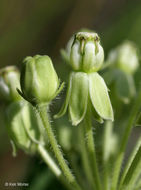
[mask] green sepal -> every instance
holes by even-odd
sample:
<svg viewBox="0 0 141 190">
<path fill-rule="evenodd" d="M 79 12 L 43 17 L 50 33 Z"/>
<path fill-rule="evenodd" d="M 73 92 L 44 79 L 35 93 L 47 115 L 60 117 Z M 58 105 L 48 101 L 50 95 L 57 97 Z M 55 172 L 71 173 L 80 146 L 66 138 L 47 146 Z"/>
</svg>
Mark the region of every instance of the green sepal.
<svg viewBox="0 0 141 190">
<path fill-rule="evenodd" d="M 136 92 L 135 86 L 134 82 L 133 77 L 132 75 L 121 72 L 120 71 L 117 79 L 116 82 L 116 92 L 118 96 L 123 102 L 127 104 L 128 103 L 129 103 L 131 98 L 134 96 L 135 96 Z"/>
<path fill-rule="evenodd" d="M 59 87 L 55 94 L 54 93 L 54 97 L 53 95 L 52 98 L 53 100 L 56 96 L 60 95 L 59 94 L 63 89 L 65 85 L 64 81 Z"/>
<path fill-rule="evenodd" d="M 69 102 L 71 92 L 71 88 L 72 84 L 71 85 L 72 78 L 72 74 L 70 74 L 68 88 L 67 87 L 66 97 L 65 101 L 62 107 L 61 108 L 61 109 L 58 114 L 54 115 L 55 120 L 56 119 L 61 117 L 66 113 Z"/>
<path fill-rule="evenodd" d="M 94 107 L 96 111 L 103 119 L 114 120 L 113 111 L 110 100 L 108 93 L 108 90 L 106 85 L 103 79 L 99 74 L 95 72 L 96 73 L 90 73 L 89 76 L 89 88 L 90 98 Z"/>
<path fill-rule="evenodd" d="M 77 125 L 83 120 L 87 109 L 88 95 L 88 77 L 86 73 L 80 72 L 73 72 L 72 75 L 72 81 L 71 94 L 69 104 L 69 111 L 70 119 L 72 123 L 72 125 Z"/>
</svg>

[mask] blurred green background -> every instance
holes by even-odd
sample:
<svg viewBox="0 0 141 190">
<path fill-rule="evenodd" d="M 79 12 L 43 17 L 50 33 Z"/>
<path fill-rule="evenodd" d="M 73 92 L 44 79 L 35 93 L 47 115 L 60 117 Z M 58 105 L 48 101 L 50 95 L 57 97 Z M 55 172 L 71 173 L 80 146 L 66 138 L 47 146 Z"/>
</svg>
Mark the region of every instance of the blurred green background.
<svg viewBox="0 0 141 190">
<path fill-rule="evenodd" d="M 20 69 L 22 60 L 25 56 L 39 54 L 47 54 L 52 57 L 53 61 L 61 79 L 64 80 L 68 73 L 65 64 L 63 64 L 60 55 L 60 48 L 64 48 L 68 40 L 73 33 L 82 28 L 88 28 L 97 31 L 101 37 L 101 41 L 105 51 L 105 56 L 107 55 L 108 51 L 126 39 L 134 41 L 141 50 L 141 0 L 66 0 L 11 0 L 0 0 L 0 68 L 7 65 L 17 65 Z M 47 190 L 64 189 L 61 185 L 50 172 L 42 161 L 37 157 L 29 157 L 19 150 L 17 158 L 13 158 L 11 148 L 4 125 L 1 119 L 0 124 L 0 190 L 7 189 L 4 185 L 5 182 L 25 182 L 29 183 L 29 190 Z M 2 118 L 2 112 L 0 117 Z"/>
</svg>

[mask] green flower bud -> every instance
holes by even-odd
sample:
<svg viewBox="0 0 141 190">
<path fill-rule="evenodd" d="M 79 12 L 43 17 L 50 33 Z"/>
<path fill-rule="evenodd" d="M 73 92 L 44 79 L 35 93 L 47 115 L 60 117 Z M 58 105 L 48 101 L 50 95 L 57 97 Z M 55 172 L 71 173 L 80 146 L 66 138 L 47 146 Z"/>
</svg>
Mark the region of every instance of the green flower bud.
<svg viewBox="0 0 141 190">
<path fill-rule="evenodd" d="M 8 133 L 12 141 L 16 147 L 21 149 L 27 153 L 34 154 L 36 151 L 37 144 L 44 144 L 45 142 L 44 135 L 41 135 L 44 133 L 43 130 L 42 124 L 39 117 L 38 116 L 33 109 L 33 108 L 30 104 L 23 100 L 24 101 L 20 101 L 12 103 L 7 109 L 7 125 Z"/>
<path fill-rule="evenodd" d="M 49 103 L 59 92 L 62 88 L 62 87 L 58 90 L 60 82 L 54 68 L 51 59 L 47 56 L 43 56 L 37 55 L 33 57 L 26 57 L 24 60 L 24 64 L 22 69 L 20 82 L 21 84 L 21 88 L 22 92 L 19 92 L 25 99 L 34 105 L 37 104 L 45 103 Z"/>
<path fill-rule="evenodd" d="M 139 65 L 139 61 L 137 49 L 134 43 L 127 41 L 125 41 L 125 42 L 114 49 L 109 53 L 108 58 L 105 65 L 105 69 L 107 66 L 111 66 L 107 72 L 106 77 L 108 76 L 110 83 L 115 83 L 115 87 L 117 96 L 126 104 L 128 104 L 132 98 L 136 95 L 136 89 L 134 80 L 133 76 L 134 72 L 138 69 Z M 123 87 L 124 85 L 124 89 Z"/>
<path fill-rule="evenodd" d="M 132 74 L 136 71 L 139 66 L 139 61 L 137 51 L 137 49 L 134 43 L 127 41 L 124 42 L 124 43 L 120 45 L 115 49 L 111 51 L 108 57 L 108 61 L 106 62 L 113 64 L 119 69 L 124 72 L 128 74 Z"/>
<path fill-rule="evenodd" d="M 8 66 L 0 70 L 0 100 L 8 102 L 16 101 L 21 99 L 21 98 L 18 93 L 16 89 L 20 87 L 20 81 L 19 83 L 20 78 L 19 69 L 18 71 L 17 67 L 13 66 Z"/>
<path fill-rule="evenodd" d="M 55 114 L 55 118 L 58 118 L 64 115 L 68 107 L 70 119 L 73 125 L 78 125 L 85 117 L 89 105 L 90 106 L 91 106 L 93 110 L 93 117 L 102 124 L 103 120 L 103 119 L 110 120 L 114 120 L 112 107 L 108 93 L 108 90 L 106 85 L 103 79 L 99 74 L 95 72 L 91 73 L 77 72 L 72 72 L 70 76 L 69 85 L 67 91 L 66 99 L 60 111 L 56 116 Z"/>
<path fill-rule="evenodd" d="M 88 73 L 98 71 L 101 67 L 103 63 L 104 57 L 104 52 L 102 47 L 100 44 L 100 40 L 98 34 L 93 32 L 79 32 L 75 34 L 74 40 L 71 48 L 70 57 L 70 63 L 74 71 L 80 71 Z"/>
</svg>

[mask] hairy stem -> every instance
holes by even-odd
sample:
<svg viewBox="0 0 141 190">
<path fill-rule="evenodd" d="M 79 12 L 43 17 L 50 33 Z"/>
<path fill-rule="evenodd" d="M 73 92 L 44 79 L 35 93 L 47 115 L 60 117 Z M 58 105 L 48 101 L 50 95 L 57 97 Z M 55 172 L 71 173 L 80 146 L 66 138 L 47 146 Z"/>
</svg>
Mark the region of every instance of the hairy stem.
<svg viewBox="0 0 141 190">
<path fill-rule="evenodd" d="M 88 107 L 87 112 L 85 118 L 85 124 L 86 136 L 86 140 L 88 153 L 91 163 L 93 170 L 94 179 L 96 187 L 96 190 L 101 190 L 101 186 L 99 173 L 96 159 L 96 154 L 94 140 L 92 127 L 91 118 L 91 111 L 90 104 L 88 104 Z"/>
<path fill-rule="evenodd" d="M 44 127 L 47 133 L 47 135 L 53 150 L 55 155 L 62 170 L 65 176 L 68 181 L 68 183 L 70 183 L 76 190 L 80 190 L 81 189 L 75 179 L 75 178 L 71 172 L 71 171 L 66 162 L 59 147 L 56 139 L 52 130 L 48 117 L 47 110 L 46 106 L 38 106 L 38 104 L 36 108 L 38 111 L 40 116 Z"/>
<path fill-rule="evenodd" d="M 62 173 L 60 169 L 53 160 L 45 148 L 45 147 L 39 144 L 37 147 L 38 151 L 38 153 L 39 153 L 41 157 L 50 169 L 54 174 L 62 183 L 63 184 L 70 190 L 73 190 L 69 183 L 66 182 L 65 178 Z"/>
<path fill-rule="evenodd" d="M 113 135 L 112 137 L 113 123 L 111 121 L 107 121 L 104 127 L 103 143 L 103 186 L 104 190 L 108 190 L 109 188 L 109 163 L 110 152 L 111 142 Z"/>
<path fill-rule="evenodd" d="M 84 131 L 84 127 L 83 122 L 82 124 L 80 124 L 78 133 L 79 133 L 80 150 L 81 151 L 82 161 L 83 167 L 88 180 L 88 181 L 94 190 L 95 187 L 94 180 L 93 181 L 93 176 L 90 163 L 89 162 L 89 158 L 87 152 L 85 141 Z"/>
<path fill-rule="evenodd" d="M 38 151 L 41 156 L 45 162 L 49 167 L 53 173 L 54 173 L 57 178 L 60 178 L 62 175 L 62 173 L 60 169 L 52 159 L 48 153 L 43 146 L 39 144 L 37 148 L 38 148 Z"/>
</svg>

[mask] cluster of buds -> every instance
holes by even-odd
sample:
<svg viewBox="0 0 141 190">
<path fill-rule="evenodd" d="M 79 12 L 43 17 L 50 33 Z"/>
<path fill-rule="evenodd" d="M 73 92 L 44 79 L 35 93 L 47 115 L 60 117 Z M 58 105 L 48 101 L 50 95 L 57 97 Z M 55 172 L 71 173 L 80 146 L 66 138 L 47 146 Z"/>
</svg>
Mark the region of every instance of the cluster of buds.
<svg viewBox="0 0 141 190">
<path fill-rule="evenodd" d="M 33 57 L 28 57 L 24 58 L 19 85 L 19 73 L 15 67 L 10 67 L 0 71 L 0 97 L 2 97 L 9 101 L 13 102 L 7 109 L 9 135 L 16 146 L 24 150 L 24 151 L 34 153 L 36 150 L 37 144 L 44 144 L 45 142 L 44 135 L 38 126 L 42 126 L 31 105 L 36 106 L 48 105 L 59 93 L 63 87 L 63 82 L 60 86 L 60 81 L 53 66 L 51 59 L 47 56 L 37 55 Z M 97 33 L 91 32 L 79 32 L 71 38 L 71 42 L 69 44 L 70 49 L 66 50 L 70 53 L 66 53 L 70 64 L 73 70 L 70 75 L 69 85 L 65 102 L 61 110 L 56 117 L 62 116 L 68 108 L 71 121 L 73 125 L 77 125 L 84 119 L 86 114 L 89 109 L 93 110 L 93 115 L 95 119 L 102 123 L 104 119 L 113 120 L 113 112 L 109 96 L 107 87 L 102 77 L 97 72 L 102 66 L 104 59 L 104 52 L 100 43 L 100 39 Z M 18 88 L 19 95 L 17 92 Z"/>
</svg>

